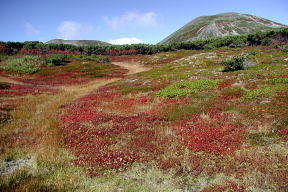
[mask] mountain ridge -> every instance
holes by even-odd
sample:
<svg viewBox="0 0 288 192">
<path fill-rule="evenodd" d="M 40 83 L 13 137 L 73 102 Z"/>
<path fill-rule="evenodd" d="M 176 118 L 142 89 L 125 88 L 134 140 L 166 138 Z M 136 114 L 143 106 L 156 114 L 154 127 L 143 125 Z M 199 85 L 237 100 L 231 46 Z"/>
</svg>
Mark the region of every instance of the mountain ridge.
<svg viewBox="0 0 288 192">
<path fill-rule="evenodd" d="M 205 39 L 211 37 L 221 37 L 231 35 L 238 35 L 246 33 L 251 33 L 259 31 L 266 31 L 279 28 L 285 28 L 288 26 L 273 21 L 252 15 L 247 14 L 243 14 L 232 12 L 228 12 L 209 16 L 201 16 L 196 18 L 189 22 L 179 29 L 162 40 L 157 44 L 167 44 L 176 42 L 191 41 L 201 39 Z"/>
<path fill-rule="evenodd" d="M 109 43 L 97 40 L 71 40 L 57 39 L 53 39 L 48 41 L 47 40 L 46 44 L 68 44 L 78 46 L 91 46 L 108 45 L 112 45 L 110 44 Z"/>
</svg>

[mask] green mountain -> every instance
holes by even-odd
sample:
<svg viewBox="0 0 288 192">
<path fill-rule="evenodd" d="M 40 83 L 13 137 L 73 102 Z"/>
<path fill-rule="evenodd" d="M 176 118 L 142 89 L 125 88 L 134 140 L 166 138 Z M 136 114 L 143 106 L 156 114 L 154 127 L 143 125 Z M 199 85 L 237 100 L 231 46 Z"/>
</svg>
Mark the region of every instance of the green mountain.
<svg viewBox="0 0 288 192">
<path fill-rule="evenodd" d="M 177 42 L 190 41 L 212 37 L 219 37 L 231 35 L 237 35 L 247 33 L 252 33 L 258 31 L 265 31 L 277 28 L 286 28 L 287 26 L 279 23 L 273 22 L 273 21 L 251 15 L 235 13 L 223 13 L 219 14 L 210 16 L 202 16 L 195 19 L 185 25 L 181 28 L 164 39 L 158 44 L 165 44 Z"/>
<path fill-rule="evenodd" d="M 57 39 L 53 39 L 45 43 L 50 44 L 68 44 L 78 46 L 90 46 L 107 45 L 111 45 L 108 43 L 96 40 L 69 40 Z"/>
</svg>

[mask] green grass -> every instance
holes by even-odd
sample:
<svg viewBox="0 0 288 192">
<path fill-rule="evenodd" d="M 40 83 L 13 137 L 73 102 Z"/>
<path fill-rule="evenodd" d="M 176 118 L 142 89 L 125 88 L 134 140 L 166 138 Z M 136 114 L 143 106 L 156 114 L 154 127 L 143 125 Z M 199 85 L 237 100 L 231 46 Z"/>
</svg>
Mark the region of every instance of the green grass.
<svg viewBox="0 0 288 192">
<path fill-rule="evenodd" d="M 181 118 L 187 117 L 188 116 L 192 114 L 198 113 L 200 110 L 199 106 L 196 104 L 174 104 L 172 108 L 167 114 L 167 119 L 170 121 L 175 121 Z"/>
<path fill-rule="evenodd" d="M 287 44 L 283 46 L 281 50 L 284 52 L 288 52 L 288 44 Z"/>
<path fill-rule="evenodd" d="M 245 138 L 248 140 L 251 145 L 256 146 L 264 146 L 268 144 L 271 144 L 273 140 L 277 139 L 280 136 L 276 133 L 272 133 L 272 132 L 270 133 L 247 133 L 245 134 Z"/>
<path fill-rule="evenodd" d="M 18 58 L 16 57 L 12 57 L 5 61 L 5 65 L 4 70 L 7 72 L 15 72 L 21 74 L 25 74 L 25 73 L 29 74 L 33 74 L 37 72 L 44 63 L 41 57 L 39 56 L 23 56 Z"/>
<path fill-rule="evenodd" d="M 119 174 L 114 176 L 110 176 L 109 179 L 101 177 L 97 179 L 95 184 L 97 187 L 96 191 L 110 192 L 111 191 L 139 192 L 162 191 L 181 192 L 180 185 L 183 180 L 182 178 L 175 178 L 171 172 L 166 173 L 154 165 L 136 164 L 125 172 Z"/>
<path fill-rule="evenodd" d="M 101 70 L 106 67 L 103 66 L 101 65 L 94 66 L 88 65 L 84 66 L 86 65 L 83 66 L 85 67 L 78 69 L 78 72 L 90 72 L 96 70 Z"/>
<path fill-rule="evenodd" d="M 125 95 L 130 93 L 137 92 L 137 93 L 140 92 L 147 92 L 151 90 L 150 87 L 146 86 L 142 86 L 138 87 L 125 87 L 120 89 L 119 91 L 123 94 Z"/>
<path fill-rule="evenodd" d="M 182 97 L 184 97 L 190 94 L 197 93 L 201 91 L 206 90 L 212 89 L 217 87 L 218 83 L 218 81 L 217 80 L 202 79 L 198 80 L 194 80 L 179 82 L 174 83 L 164 89 L 157 92 L 156 91 L 156 96 L 170 99 L 174 98 L 178 99 Z"/>
<path fill-rule="evenodd" d="M 257 99 L 261 99 L 266 97 L 268 96 L 272 96 L 276 95 L 276 93 L 280 91 L 284 91 L 288 89 L 288 86 L 286 85 L 277 85 L 270 87 L 263 87 L 258 89 L 250 90 L 244 93 L 244 95 L 239 99 L 242 101 L 249 101 Z"/>
<path fill-rule="evenodd" d="M 288 84 L 288 78 L 274 78 L 269 80 L 267 81 L 273 84 L 286 83 Z"/>
<path fill-rule="evenodd" d="M 240 78 L 244 80 L 255 78 L 260 79 L 267 79 L 271 77 L 275 77 L 279 76 L 279 77 L 287 75 L 286 67 L 282 64 L 276 63 L 265 63 L 263 64 L 255 65 L 257 66 L 249 68 L 246 70 L 241 71 L 243 74 Z"/>
<path fill-rule="evenodd" d="M 275 96 L 277 92 L 279 92 L 284 91 L 288 89 L 288 78 L 274 78 L 262 82 L 267 83 L 268 83 L 269 86 L 265 86 L 261 88 L 250 90 L 245 92 L 243 96 L 239 99 L 242 101 L 252 101 L 250 100 L 260 99 L 269 96 Z M 259 82 L 258 84 L 260 84 Z"/>
<path fill-rule="evenodd" d="M 232 87 L 227 87 L 221 90 L 221 95 L 226 96 L 241 96 L 243 95 L 245 91 L 240 87 L 236 86 L 230 86 Z"/>
<path fill-rule="evenodd" d="M 61 191 L 61 189 L 58 189 L 51 185 L 50 186 L 43 183 L 43 178 L 39 177 L 36 177 L 29 173 L 28 170 L 23 170 L 15 173 L 8 179 L 4 179 L 0 181 L 0 191 L 7 191 L 5 192 L 14 191 L 30 191 L 34 192 L 39 191 L 45 192 L 52 191 Z"/>
<path fill-rule="evenodd" d="M 53 55 L 50 55 L 46 57 L 43 58 L 44 61 L 47 65 L 52 66 L 56 66 L 63 65 L 64 60 L 68 57 L 67 55 L 57 54 Z"/>
</svg>

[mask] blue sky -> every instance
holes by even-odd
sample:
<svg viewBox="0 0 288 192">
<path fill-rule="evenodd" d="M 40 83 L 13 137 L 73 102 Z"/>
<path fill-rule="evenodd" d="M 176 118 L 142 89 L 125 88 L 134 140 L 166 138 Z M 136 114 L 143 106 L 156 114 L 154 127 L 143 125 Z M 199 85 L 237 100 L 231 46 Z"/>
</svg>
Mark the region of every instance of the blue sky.
<svg viewBox="0 0 288 192">
<path fill-rule="evenodd" d="M 89 39 L 98 40 L 115 43 L 124 43 L 142 42 L 151 44 L 155 44 L 193 19 L 199 16 L 230 12 L 246 13 L 258 16 L 288 25 L 288 0 L 194 0 L 144 0 L 140 1 L 124 0 L 24 0 L 0 0 L 0 41 L 19 41 L 34 40 L 46 42 L 51 39 L 57 38 L 70 39 Z"/>
</svg>

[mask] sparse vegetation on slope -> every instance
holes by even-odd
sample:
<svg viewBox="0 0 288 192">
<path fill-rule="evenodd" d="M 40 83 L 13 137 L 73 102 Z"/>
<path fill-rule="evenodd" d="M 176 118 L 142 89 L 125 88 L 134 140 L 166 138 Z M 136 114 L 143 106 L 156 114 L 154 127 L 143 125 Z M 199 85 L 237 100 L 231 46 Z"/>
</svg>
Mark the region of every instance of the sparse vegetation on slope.
<svg viewBox="0 0 288 192">
<path fill-rule="evenodd" d="M 259 31 L 267 31 L 272 30 L 276 28 L 283 28 L 287 27 L 287 26 L 265 19 L 250 15 L 245 14 L 233 13 L 225 13 L 209 16 L 202 16 L 195 19 L 188 23 L 184 26 L 161 41 L 160 44 L 166 44 L 178 42 L 183 42 L 209 38 L 214 37 L 220 37 L 227 36 L 244 34 L 251 33 Z M 269 38 L 263 39 L 263 44 L 269 43 Z"/>
</svg>

